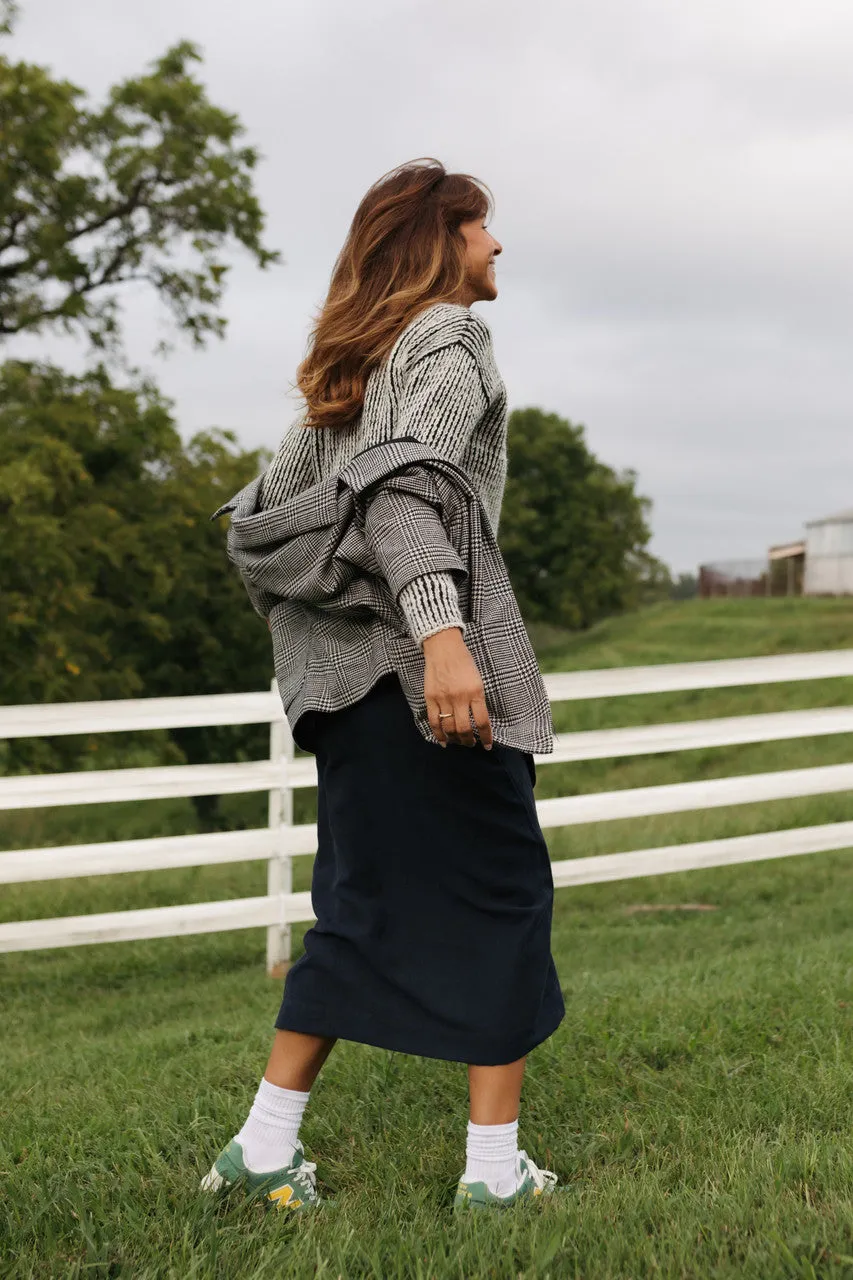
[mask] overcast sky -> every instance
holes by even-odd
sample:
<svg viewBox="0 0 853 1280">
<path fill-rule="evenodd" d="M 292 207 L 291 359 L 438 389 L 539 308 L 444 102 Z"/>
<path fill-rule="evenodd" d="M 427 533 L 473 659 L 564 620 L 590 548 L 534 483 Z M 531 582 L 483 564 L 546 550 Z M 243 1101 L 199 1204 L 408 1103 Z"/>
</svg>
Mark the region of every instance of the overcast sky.
<svg viewBox="0 0 853 1280">
<path fill-rule="evenodd" d="M 608 465 L 637 470 L 639 491 L 652 499 L 653 551 L 679 573 L 711 559 L 760 556 L 769 544 L 800 536 L 804 521 L 853 505 L 853 7 L 848 0 L 288 0 L 153 0 L 132 6 L 111 0 L 25 0 L 10 53 L 44 63 L 98 95 L 117 78 L 136 73 L 178 38 L 191 38 L 204 49 L 203 77 L 215 102 L 238 113 L 264 157 L 257 184 L 268 218 L 267 242 L 282 251 L 286 264 L 264 274 L 237 256 L 226 303 L 229 337 L 200 354 L 181 343 L 165 362 L 149 354 L 164 328 L 156 307 L 136 297 L 125 319 L 129 351 L 174 399 L 184 433 L 215 425 L 233 428 L 245 444 L 275 447 L 299 404 L 289 389 L 351 216 L 368 185 L 391 167 L 425 154 L 484 179 L 496 196 L 492 229 L 505 249 L 498 263 L 499 298 L 474 307 L 490 324 L 511 407 L 538 405 L 585 425 L 590 446 Z M 71 347 L 53 342 L 45 349 L 72 362 Z M 16 354 L 40 349 L 30 340 Z"/>
</svg>

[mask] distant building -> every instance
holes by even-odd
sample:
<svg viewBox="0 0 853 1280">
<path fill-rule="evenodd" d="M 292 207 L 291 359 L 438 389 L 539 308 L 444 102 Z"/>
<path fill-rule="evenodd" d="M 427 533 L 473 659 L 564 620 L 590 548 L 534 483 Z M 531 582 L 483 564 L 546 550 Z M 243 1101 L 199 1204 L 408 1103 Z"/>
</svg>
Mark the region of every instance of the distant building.
<svg viewBox="0 0 853 1280">
<path fill-rule="evenodd" d="M 719 596 L 838 596 L 853 595 L 853 508 L 840 513 L 806 523 L 807 538 L 769 547 L 766 560 L 734 560 L 713 562 L 699 566 L 699 595 L 705 598 Z"/>
<path fill-rule="evenodd" d="M 803 595 L 803 589 L 806 554 L 806 541 L 797 541 L 773 546 L 768 549 L 768 595 Z"/>
<path fill-rule="evenodd" d="M 853 595 L 853 510 L 848 510 L 837 514 L 805 523 L 807 531 L 805 563 L 804 595 Z"/>
<path fill-rule="evenodd" d="M 742 559 L 711 562 L 699 566 L 699 580 L 698 593 L 701 598 L 766 595 L 767 565 L 765 561 L 756 559 Z"/>
</svg>

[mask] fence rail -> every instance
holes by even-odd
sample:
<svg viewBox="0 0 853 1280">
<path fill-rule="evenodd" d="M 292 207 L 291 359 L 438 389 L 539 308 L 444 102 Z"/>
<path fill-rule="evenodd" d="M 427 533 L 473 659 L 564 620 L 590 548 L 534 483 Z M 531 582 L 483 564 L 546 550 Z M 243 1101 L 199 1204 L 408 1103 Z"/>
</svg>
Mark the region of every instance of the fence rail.
<svg viewBox="0 0 853 1280">
<path fill-rule="evenodd" d="M 0 884 L 264 860 L 268 863 L 267 894 L 261 897 L 1 924 L 0 951 L 20 951 L 261 927 L 267 929 L 267 970 L 280 975 L 291 956 L 291 925 L 314 921 L 310 892 L 293 892 L 293 858 L 316 852 L 317 826 L 293 823 L 293 792 L 318 784 L 315 757 L 298 757 L 276 688 L 266 693 L 0 708 L 0 738 L 46 736 L 265 723 L 270 726 L 270 759 L 245 763 L 122 769 L 0 778 L 0 810 L 220 794 L 268 792 L 268 826 L 254 830 L 0 852 Z M 706 809 L 793 797 L 830 794 L 853 789 L 853 763 L 538 800 L 536 809 L 543 828 Z M 838 707 L 555 735 L 554 753 L 534 756 L 537 765 L 632 756 L 853 732 L 853 706 Z M 549 674 L 543 677 L 552 702 L 853 676 L 853 649 L 771 657 Z M 853 847 L 853 821 L 553 862 L 554 884 L 563 887 L 779 858 Z"/>
</svg>

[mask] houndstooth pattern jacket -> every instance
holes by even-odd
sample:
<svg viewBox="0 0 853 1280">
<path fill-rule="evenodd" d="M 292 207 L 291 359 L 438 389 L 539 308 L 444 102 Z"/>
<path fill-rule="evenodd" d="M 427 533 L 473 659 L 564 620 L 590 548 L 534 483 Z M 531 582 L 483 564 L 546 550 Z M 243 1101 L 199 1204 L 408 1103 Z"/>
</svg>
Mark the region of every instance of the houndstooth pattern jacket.
<svg viewBox="0 0 853 1280">
<path fill-rule="evenodd" d="M 259 503 L 263 476 L 255 478 L 210 518 L 231 514 L 226 551 L 241 576 L 255 612 L 269 620 L 277 681 L 286 715 L 299 747 L 299 718 L 308 709 L 337 710 L 362 698 L 383 673 L 396 671 L 420 733 L 435 744 L 424 698 L 424 654 L 410 630 L 397 599 L 406 586 L 426 572 L 448 573 L 453 577 L 465 623 L 465 642 L 481 674 L 494 740 L 527 752 L 550 753 L 554 748 L 550 703 L 491 524 L 466 471 L 414 436 L 402 436 L 363 449 L 340 470 L 272 506 Z"/>
</svg>

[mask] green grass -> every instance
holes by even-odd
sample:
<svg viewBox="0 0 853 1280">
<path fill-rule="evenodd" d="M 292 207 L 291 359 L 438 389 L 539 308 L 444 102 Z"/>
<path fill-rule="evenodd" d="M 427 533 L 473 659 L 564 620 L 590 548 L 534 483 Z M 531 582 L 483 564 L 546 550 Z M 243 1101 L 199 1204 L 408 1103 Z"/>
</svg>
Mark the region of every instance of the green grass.
<svg viewBox="0 0 853 1280">
<path fill-rule="evenodd" d="M 0 1003 L 4 1011 L 0 1116 L 0 1272 L 5 1277 L 343 1277 L 698 1277 L 853 1277 L 853 862 L 846 852 L 556 892 L 553 947 L 568 1007 L 559 1031 L 530 1056 L 520 1122 L 521 1146 L 560 1174 L 566 1196 L 530 1211 L 464 1223 L 449 1212 L 464 1157 L 467 1088 L 463 1066 L 340 1042 L 313 1090 L 302 1134 L 335 1210 L 294 1221 L 235 1201 L 218 1206 L 200 1199 L 194 1187 L 222 1143 L 241 1124 L 266 1057 L 281 986 L 264 978 L 262 931 L 7 956 L 0 966 Z M 853 601 L 707 601 L 655 607 L 575 637 L 533 634 L 545 671 L 849 647 Z M 850 760 L 849 737 L 837 737 L 538 769 L 538 797 Z M 0 913 L 6 920 L 262 893 L 265 867 L 251 864 L 14 887 L 4 892 Z M 545 832 L 555 859 L 853 818 L 850 794 Z M 554 710 L 557 728 L 588 728 L 850 703 L 853 682 L 831 681 L 562 705 Z M 0 839 L 5 848 L 194 830 L 190 803 L 176 801 L 8 815 Z M 224 805 L 232 825 L 264 822 L 263 797 L 232 797 Z M 314 792 L 298 796 L 298 822 L 313 818 Z M 630 910 L 687 903 L 713 907 L 705 912 Z M 308 887 L 311 860 L 299 859 L 296 887 Z"/>
</svg>

